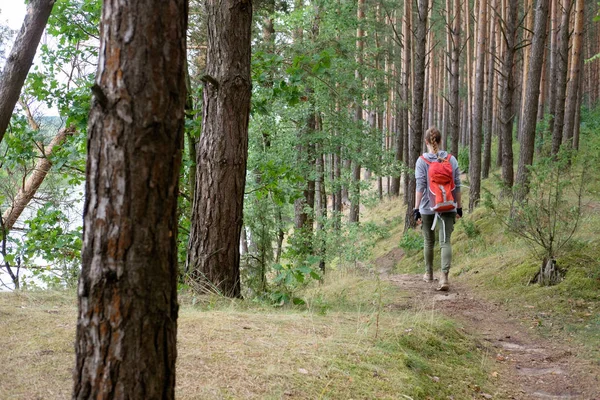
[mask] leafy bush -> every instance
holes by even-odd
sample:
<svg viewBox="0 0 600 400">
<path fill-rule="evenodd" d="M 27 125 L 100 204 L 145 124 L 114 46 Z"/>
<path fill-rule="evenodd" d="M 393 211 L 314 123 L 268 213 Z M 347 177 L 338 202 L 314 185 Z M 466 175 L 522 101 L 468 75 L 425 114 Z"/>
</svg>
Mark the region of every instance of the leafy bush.
<svg viewBox="0 0 600 400">
<path fill-rule="evenodd" d="M 424 247 L 424 239 L 422 235 L 418 231 L 414 230 L 409 230 L 405 232 L 398 246 L 403 249 L 406 253 L 422 250 Z"/>
</svg>

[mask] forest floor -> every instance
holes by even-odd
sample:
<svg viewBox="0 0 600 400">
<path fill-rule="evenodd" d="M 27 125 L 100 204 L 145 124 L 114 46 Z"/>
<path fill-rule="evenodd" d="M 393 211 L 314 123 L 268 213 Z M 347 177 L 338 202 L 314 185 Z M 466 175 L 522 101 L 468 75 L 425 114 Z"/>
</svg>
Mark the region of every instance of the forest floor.
<svg viewBox="0 0 600 400">
<path fill-rule="evenodd" d="M 230 300 L 216 296 L 197 296 L 184 292 L 180 296 L 176 398 L 181 399 L 414 399 L 432 400 L 493 399 L 600 399 L 600 216 L 592 213 L 582 221 L 581 233 L 565 255 L 557 261 L 567 271 L 563 282 L 553 287 L 541 287 L 530 282 L 539 265 L 521 242 L 503 233 L 501 228 L 480 209 L 457 224 L 453 238 L 454 256 L 450 292 L 437 293 L 434 285 L 422 281 L 422 254 L 418 245 L 419 231 L 402 236 L 402 200 L 390 200 L 369 209 L 363 223 L 376 224 L 378 232 L 372 242 L 371 256 L 349 267 L 331 264 L 323 283 L 313 283 L 297 293 L 307 305 L 275 308 L 264 301 Z M 75 291 L 26 291 L 0 294 L 0 365 L 4 366 L 0 381 L 0 400 L 69 399 L 71 390 L 77 308 Z"/>
<path fill-rule="evenodd" d="M 483 394 L 483 398 L 516 399 L 600 399 L 600 363 L 583 359 L 578 354 L 581 348 L 574 349 L 573 343 L 566 343 L 558 337 L 546 338 L 531 333 L 531 325 L 523 322 L 523 315 L 514 315 L 508 307 L 480 298 L 466 282 L 452 282 L 451 291 L 445 292 L 435 292 L 436 283 L 428 283 L 423 281 L 420 274 L 394 274 L 392 270 L 397 261 L 404 255 L 401 249 L 394 249 L 389 253 L 378 258 L 375 264 L 383 279 L 391 281 L 402 290 L 410 292 L 413 305 L 421 310 L 428 309 L 458 321 L 468 334 L 472 335 L 489 350 L 489 358 L 492 363 L 491 379 L 494 383 L 495 388 L 493 397 Z"/>
</svg>

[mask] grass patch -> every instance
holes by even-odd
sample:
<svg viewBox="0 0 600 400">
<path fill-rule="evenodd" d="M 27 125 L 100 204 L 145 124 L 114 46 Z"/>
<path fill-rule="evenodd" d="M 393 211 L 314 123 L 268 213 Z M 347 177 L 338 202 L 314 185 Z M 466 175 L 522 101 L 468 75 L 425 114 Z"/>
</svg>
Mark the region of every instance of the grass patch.
<svg viewBox="0 0 600 400">
<path fill-rule="evenodd" d="M 193 299 L 188 295 L 182 295 L 178 332 L 177 399 L 343 399 L 356 398 L 405 399 L 445 398 L 451 394 L 456 398 L 471 398 L 475 386 L 485 387 L 488 374 L 482 353 L 472 339 L 452 323 L 435 314 L 412 310 L 400 310 L 392 305 L 406 301 L 398 288 L 369 274 L 341 270 L 328 275 L 324 283 L 307 288 L 302 294 L 307 300 L 307 306 L 274 308 L 261 303 L 210 297 Z M 0 334 L 4 339 L 0 345 L 0 363 L 10 366 L 10 379 L 0 380 L 0 399 L 42 398 L 70 398 L 74 358 L 73 347 L 77 311 L 75 292 L 34 292 L 29 293 L 0 293 Z"/>
</svg>

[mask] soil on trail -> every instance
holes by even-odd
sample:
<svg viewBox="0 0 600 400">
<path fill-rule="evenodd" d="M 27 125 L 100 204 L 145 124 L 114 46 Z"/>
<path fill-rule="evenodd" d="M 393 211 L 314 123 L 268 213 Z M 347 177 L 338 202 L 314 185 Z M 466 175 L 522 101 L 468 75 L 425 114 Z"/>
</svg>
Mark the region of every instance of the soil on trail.
<svg viewBox="0 0 600 400">
<path fill-rule="evenodd" d="M 395 284 L 407 293 L 407 304 L 394 305 L 403 308 L 418 308 L 424 310 L 435 310 L 462 323 L 464 330 L 477 339 L 489 352 L 490 363 L 493 363 L 491 380 L 496 380 L 495 388 L 497 392 L 488 394 L 482 393 L 482 398 L 509 399 L 573 399 L 600 400 L 600 366 L 577 357 L 572 345 L 561 343 L 559 339 L 547 339 L 535 335 L 506 309 L 500 306 L 476 297 L 466 284 L 451 282 L 451 290 L 445 293 L 434 291 L 438 282 L 430 283 L 424 282 L 421 275 L 403 274 L 392 274 L 389 258 L 399 259 L 397 252 L 377 259 L 377 266 L 382 276 Z"/>
</svg>

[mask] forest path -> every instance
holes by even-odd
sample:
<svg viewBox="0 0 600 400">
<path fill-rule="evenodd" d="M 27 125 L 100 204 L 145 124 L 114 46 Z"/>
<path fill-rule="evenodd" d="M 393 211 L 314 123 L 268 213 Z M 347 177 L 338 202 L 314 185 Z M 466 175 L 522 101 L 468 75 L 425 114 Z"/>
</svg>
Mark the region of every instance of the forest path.
<svg viewBox="0 0 600 400">
<path fill-rule="evenodd" d="M 468 285 L 462 282 L 457 283 L 451 279 L 451 290 L 444 293 L 435 291 L 437 282 L 433 283 L 424 282 L 421 275 L 407 274 L 392 274 L 391 270 L 396 261 L 403 255 L 401 249 L 397 248 L 375 261 L 382 278 L 391 281 L 407 294 L 407 303 L 395 305 L 401 308 L 413 308 L 428 312 L 438 312 L 459 322 L 467 333 L 475 338 L 490 353 L 488 362 L 492 363 L 492 381 L 496 381 L 496 391 L 491 398 L 487 393 L 481 393 L 482 398 L 511 399 L 571 399 L 600 400 L 600 365 L 578 358 L 572 344 L 561 342 L 560 338 L 544 338 L 528 331 L 534 322 L 512 312 L 507 308 L 478 297 Z"/>
</svg>

